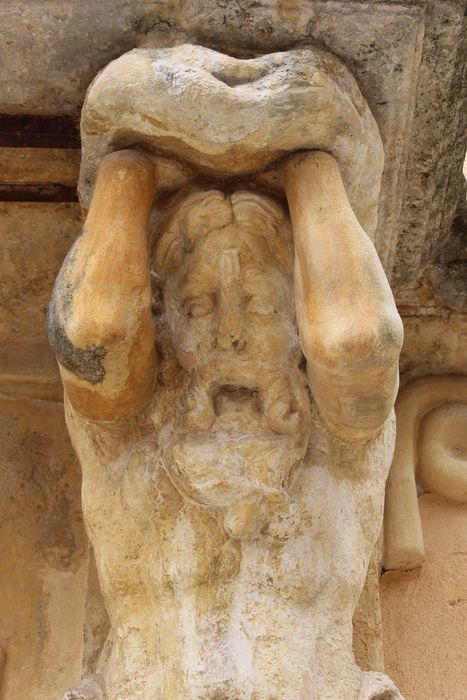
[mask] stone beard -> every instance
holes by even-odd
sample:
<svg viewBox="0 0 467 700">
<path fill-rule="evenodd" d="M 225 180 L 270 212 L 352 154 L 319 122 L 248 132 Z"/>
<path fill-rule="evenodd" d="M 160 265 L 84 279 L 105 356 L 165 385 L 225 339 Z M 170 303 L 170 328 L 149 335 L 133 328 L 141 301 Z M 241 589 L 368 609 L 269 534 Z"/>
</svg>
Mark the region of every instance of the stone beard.
<svg viewBox="0 0 467 700">
<path fill-rule="evenodd" d="M 48 329 L 64 380 L 67 425 L 83 471 L 82 505 L 112 628 L 96 676 L 84 680 L 65 697 L 109 700 L 242 699 L 301 700 L 401 698 L 385 674 L 361 672 L 352 654 L 352 617 L 381 526 L 385 482 L 392 455 L 394 427 L 391 415 L 400 335 L 389 289 L 372 247 L 353 219 L 340 225 L 358 237 L 351 250 L 330 248 L 335 278 L 328 273 L 329 289 L 306 287 L 316 278 L 303 251 L 304 231 L 289 187 L 293 229 L 282 205 L 267 196 L 249 191 L 196 190 L 169 206 L 150 253 L 148 224 L 154 189 L 153 165 L 144 154 L 123 150 L 103 159 L 84 232 L 70 253 L 57 280 L 49 310 Z M 364 359 L 348 343 L 352 304 L 346 312 L 347 296 L 355 301 L 355 291 L 338 267 L 355 265 L 362 243 L 362 258 L 373 273 L 361 275 L 361 286 L 374 276 L 368 295 L 378 299 L 365 317 Z M 394 327 L 394 341 L 387 356 L 369 354 L 368 332 L 372 308 L 386 319 L 378 328 Z M 324 153 L 297 163 L 319 180 L 324 173 L 344 191 L 335 161 Z M 325 237 L 327 223 L 317 219 L 316 230 Z M 319 189 L 310 200 L 321 213 Z M 343 319 L 345 343 L 336 334 Z M 333 324 L 325 326 L 327 308 Z M 377 337 L 375 347 L 387 347 Z"/>
</svg>

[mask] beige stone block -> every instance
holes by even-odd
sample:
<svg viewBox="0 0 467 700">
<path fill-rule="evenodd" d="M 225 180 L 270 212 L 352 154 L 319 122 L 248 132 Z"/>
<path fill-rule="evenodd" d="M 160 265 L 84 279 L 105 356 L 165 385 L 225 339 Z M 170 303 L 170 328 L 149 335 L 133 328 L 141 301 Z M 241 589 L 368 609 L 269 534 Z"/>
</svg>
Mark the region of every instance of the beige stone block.
<svg viewBox="0 0 467 700">
<path fill-rule="evenodd" d="M 63 415 L 63 406 L 52 402 L 10 398 L 1 400 L 1 412 L 0 417 L 3 439 L 1 459 L 2 463 L 2 481 L 0 514 L 2 527 L 11 527 L 24 537 L 33 536 L 37 553 L 58 569 L 75 568 L 77 559 L 83 556 L 84 538 L 80 505 L 80 471 L 66 431 Z"/>
<path fill-rule="evenodd" d="M 55 360 L 45 339 L 40 336 L 29 338 L 25 335 L 6 340 L 0 348 L 0 380 L 2 384 L 9 381 L 19 381 L 19 377 L 29 377 L 33 380 L 42 381 L 47 377 L 51 379 L 56 377 L 57 369 Z"/>
<path fill-rule="evenodd" d="M 456 313 L 446 309 L 426 314 L 426 307 L 421 303 L 417 313 L 414 309 L 410 315 L 406 315 L 401 311 L 404 327 L 404 343 L 401 354 L 400 369 L 404 383 L 410 380 L 429 374 L 463 374 L 467 366 L 467 319 L 465 314 Z"/>
<path fill-rule="evenodd" d="M 0 148 L 0 184 L 29 184 L 52 183 L 66 185 L 72 187 L 76 186 L 79 172 L 80 154 L 79 150 L 67 149 L 23 148 Z"/>
<path fill-rule="evenodd" d="M 2 272 L 2 283 L 0 289 L 0 336 L 4 342 L 12 339 L 41 336 L 45 337 L 43 326 L 48 301 L 55 277 L 71 244 L 78 234 L 81 226 L 79 205 L 70 203 L 14 203 L 0 202 L 0 227 L 2 243 L 0 265 Z"/>
<path fill-rule="evenodd" d="M 14 203 L 0 202 L 0 234 L 1 238 L 0 261 L 1 278 L 0 289 L 0 384 L 5 385 L 18 384 L 20 379 L 11 375 L 22 375 L 24 381 L 35 381 L 40 373 L 56 377 L 56 365 L 46 339 L 44 324 L 48 301 L 55 277 L 70 245 L 80 231 L 80 212 L 78 204 L 60 203 Z"/>
<path fill-rule="evenodd" d="M 87 569 L 86 543 L 80 505 L 80 472 L 65 430 L 62 406 L 50 402 L 20 399 L 0 399 L 0 432 L 2 436 L 2 451 L 0 459 L 0 544 L 2 560 L 0 570 L 0 647 L 6 659 L 0 689 L 2 700 L 52 700 L 60 697 L 68 685 L 80 676 L 81 667 L 84 597 Z"/>
<path fill-rule="evenodd" d="M 386 671 L 396 682 L 407 700 L 464 700 L 466 696 L 467 656 L 467 516 L 467 506 L 450 502 L 432 494 L 425 494 L 418 498 L 425 540 L 426 558 L 421 570 L 407 572 L 386 572 L 381 579 L 381 596 L 384 648 Z"/>
</svg>

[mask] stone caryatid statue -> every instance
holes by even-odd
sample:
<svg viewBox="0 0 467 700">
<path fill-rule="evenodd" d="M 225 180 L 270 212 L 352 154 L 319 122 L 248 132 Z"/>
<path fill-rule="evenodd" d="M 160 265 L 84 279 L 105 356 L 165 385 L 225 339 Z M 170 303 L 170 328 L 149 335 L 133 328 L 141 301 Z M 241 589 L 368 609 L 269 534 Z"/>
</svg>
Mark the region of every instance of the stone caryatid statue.
<svg viewBox="0 0 467 700">
<path fill-rule="evenodd" d="M 67 697 L 118 700 L 232 699 L 335 700 L 401 697 L 386 675 L 360 671 L 352 654 L 352 617 L 381 526 L 385 484 L 394 445 L 393 403 L 397 390 L 402 328 L 391 291 L 372 242 L 358 222 L 348 198 L 372 234 L 382 165 L 381 145 L 375 123 L 353 79 L 342 64 L 325 52 L 306 49 L 240 61 L 200 47 L 185 46 L 167 50 L 130 52 L 107 67 L 91 87 L 83 110 L 81 196 L 88 213 L 83 232 L 67 256 L 55 286 L 48 314 L 49 337 L 59 360 L 64 385 L 67 426 L 83 469 L 83 509 L 111 625 L 105 661 L 96 677 L 83 680 Z"/>
</svg>

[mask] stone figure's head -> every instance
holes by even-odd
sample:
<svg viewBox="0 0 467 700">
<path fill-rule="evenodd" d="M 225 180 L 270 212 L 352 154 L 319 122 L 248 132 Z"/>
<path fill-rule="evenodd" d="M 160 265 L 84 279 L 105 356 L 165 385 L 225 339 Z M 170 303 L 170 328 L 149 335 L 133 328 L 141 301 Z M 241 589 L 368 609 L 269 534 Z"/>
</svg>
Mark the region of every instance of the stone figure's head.
<svg viewBox="0 0 467 700">
<path fill-rule="evenodd" d="M 216 358 L 254 359 L 255 373 L 261 365 L 270 366 L 300 353 L 295 323 L 292 285 L 293 265 L 293 251 L 290 224 L 281 207 L 269 198 L 244 190 L 228 196 L 217 190 L 195 192 L 188 196 L 175 210 L 164 226 L 155 251 L 155 267 L 166 279 L 164 298 L 173 336 L 174 347 L 180 364 L 190 372 Z"/>
<path fill-rule="evenodd" d="M 165 463 L 177 485 L 191 497 L 207 506 L 226 508 L 225 524 L 231 535 L 242 536 L 265 534 L 288 536 L 295 527 L 297 518 L 293 504 L 284 491 L 293 466 L 302 459 L 305 451 L 308 401 L 300 368 L 301 352 L 295 319 L 293 285 L 293 248 L 290 224 L 281 206 L 266 196 L 242 190 L 229 196 L 217 190 L 194 192 L 174 209 L 162 228 L 155 250 L 154 268 L 162 281 L 166 323 L 170 331 L 173 348 L 180 365 L 190 377 L 183 431 L 164 451 Z"/>
</svg>

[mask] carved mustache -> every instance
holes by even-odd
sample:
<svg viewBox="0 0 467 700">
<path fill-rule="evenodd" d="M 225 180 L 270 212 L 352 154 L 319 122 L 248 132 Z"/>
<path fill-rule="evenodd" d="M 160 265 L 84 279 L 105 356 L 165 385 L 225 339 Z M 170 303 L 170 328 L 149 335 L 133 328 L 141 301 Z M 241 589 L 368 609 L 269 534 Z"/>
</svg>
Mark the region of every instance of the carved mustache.
<svg viewBox="0 0 467 700">
<path fill-rule="evenodd" d="M 283 367 L 272 369 L 255 365 L 248 361 L 239 362 L 238 356 L 230 363 L 224 359 L 207 364 L 197 370 L 193 376 L 187 394 L 187 413 L 185 417 L 185 428 L 204 431 L 211 429 L 216 417 L 216 397 L 223 392 L 234 390 L 245 390 L 245 393 L 256 397 L 260 408 L 271 431 L 281 434 L 293 434 L 301 429 L 309 409 L 309 403 L 303 377 L 298 368 L 292 364 L 288 365 L 285 372 Z"/>
</svg>

